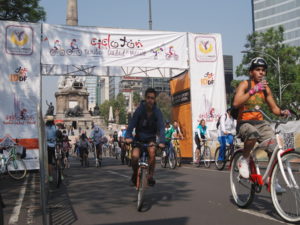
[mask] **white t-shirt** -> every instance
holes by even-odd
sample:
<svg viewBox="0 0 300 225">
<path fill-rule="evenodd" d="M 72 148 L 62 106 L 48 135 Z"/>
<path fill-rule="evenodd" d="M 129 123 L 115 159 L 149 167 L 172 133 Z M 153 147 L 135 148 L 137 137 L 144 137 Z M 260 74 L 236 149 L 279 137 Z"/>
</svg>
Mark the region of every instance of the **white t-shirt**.
<svg viewBox="0 0 300 225">
<path fill-rule="evenodd" d="M 225 133 L 226 132 L 231 134 L 234 135 L 236 134 L 236 120 L 235 120 L 231 117 L 229 117 L 228 113 L 226 113 L 222 115 L 220 119 L 220 123 L 218 129 L 218 136 L 225 136 L 224 132 Z"/>
</svg>

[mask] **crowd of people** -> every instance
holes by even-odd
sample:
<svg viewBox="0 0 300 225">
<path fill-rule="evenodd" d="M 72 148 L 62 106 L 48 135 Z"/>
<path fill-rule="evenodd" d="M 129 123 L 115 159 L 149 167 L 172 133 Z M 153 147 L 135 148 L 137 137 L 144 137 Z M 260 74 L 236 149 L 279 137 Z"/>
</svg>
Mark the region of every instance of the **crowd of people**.
<svg viewBox="0 0 300 225">
<path fill-rule="evenodd" d="M 119 130 L 107 135 L 98 125 L 93 125 L 89 138 L 85 131 L 81 131 L 80 136 L 75 140 L 74 151 L 80 159 L 82 165 L 89 166 L 85 163 L 91 150 L 95 149 L 95 157 L 101 164 L 103 151 L 105 149 L 113 156 L 120 159 L 122 164 L 125 164 L 128 149 L 128 145 L 137 142 L 148 143 L 149 163 L 149 169 L 148 182 L 150 186 L 156 183 L 154 177 L 156 149 L 155 145 L 162 149 L 172 148 L 172 139 L 183 139 L 184 135 L 181 131 L 178 121 L 173 121 L 173 125 L 170 121 L 164 119 L 161 111 L 156 104 L 156 100 L 157 92 L 152 88 L 148 88 L 145 92 L 145 98 L 136 109 L 128 125 L 124 126 Z M 281 110 L 276 104 L 267 82 L 263 79 L 266 75 L 267 65 L 264 59 L 259 57 L 252 60 L 250 63 L 249 73 L 250 77 L 249 81 L 244 81 L 237 87 L 235 96 L 231 107 L 227 109 L 225 113 L 220 116 L 217 123 L 217 138 L 220 145 L 220 152 L 218 160 L 224 160 L 227 143 L 233 151 L 233 137 L 238 134 L 244 142 L 244 154 L 240 161 L 240 172 L 243 177 L 249 177 L 249 155 L 251 150 L 256 142 L 261 142 L 274 135 L 269 123 L 263 120 L 263 116 L 258 112 L 245 112 L 245 110 L 252 108 L 257 105 L 261 105 L 266 102 L 275 115 L 288 116 L 289 110 Z M 66 159 L 68 159 L 68 153 L 71 148 L 66 130 L 62 132 L 62 139 L 60 140 L 57 135 L 61 129 L 56 127 L 51 117 L 46 124 L 48 152 L 49 172 L 49 180 L 52 181 L 52 169 L 55 147 L 57 144 L 62 143 L 63 149 L 66 149 Z M 210 133 L 204 119 L 201 119 L 195 130 L 194 137 L 194 141 L 196 145 L 195 154 L 196 164 L 200 159 L 202 140 L 210 140 Z M 131 165 L 133 171 L 131 181 L 135 184 L 137 174 L 138 162 L 140 155 L 140 150 L 138 145 L 133 145 L 130 157 Z M 233 115 L 233 113 L 238 112 L 238 115 Z"/>
</svg>

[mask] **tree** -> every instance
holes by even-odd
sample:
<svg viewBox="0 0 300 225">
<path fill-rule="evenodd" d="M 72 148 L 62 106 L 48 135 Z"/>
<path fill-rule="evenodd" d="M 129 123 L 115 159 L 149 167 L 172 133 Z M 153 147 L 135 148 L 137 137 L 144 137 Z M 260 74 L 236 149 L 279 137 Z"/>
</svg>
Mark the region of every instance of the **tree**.
<svg viewBox="0 0 300 225">
<path fill-rule="evenodd" d="M 281 108 L 291 108 L 298 111 L 300 102 L 300 66 L 299 62 L 300 56 L 300 47 L 289 46 L 283 43 L 284 39 L 284 31 L 283 27 L 276 28 L 278 29 L 271 28 L 264 32 L 255 32 L 247 36 L 247 43 L 245 44 L 246 52 L 243 57 L 242 63 L 237 67 L 236 72 L 237 76 L 248 74 L 248 65 L 251 59 L 258 56 L 263 57 L 267 61 L 268 65 L 267 80 L 275 98 L 278 102 L 279 98 L 280 88 L 282 93 L 282 97 Z M 279 81 L 277 63 L 279 58 L 280 66 L 281 87 L 279 87 Z"/>
<path fill-rule="evenodd" d="M 136 91 L 134 91 L 133 94 L 133 102 L 134 106 L 136 106 L 140 103 L 141 99 L 141 95 Z"/>
<path fill-rule="evenodd" d="M 157 105 L 160 109 L 162 112 L 163 116 L 165 120 L 171 120 L 171 111 L 172 107 L 171 102 L 171 98 L 167 93 L 163 92 L 161 92 L 157 97 L 156 99 Z"/>
<path fill-rule="evenodd" d="M 24 22 L 34 22 L 45 21 L 46 17 L 46 12 L 45 12 L 43 7 L 39 6 L 39 0 L 0 0 L 0 20 L 6 20 Z"/>
</svg>

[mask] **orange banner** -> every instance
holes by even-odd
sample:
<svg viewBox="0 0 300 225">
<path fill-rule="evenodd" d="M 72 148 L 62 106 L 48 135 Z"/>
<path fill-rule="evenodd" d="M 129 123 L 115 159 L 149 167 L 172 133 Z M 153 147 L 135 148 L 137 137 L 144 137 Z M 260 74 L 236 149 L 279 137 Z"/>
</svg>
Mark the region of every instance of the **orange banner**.
<svg viewBox="0 0 300 225">
<path fill-rule="evenodd" d="M 17 139 L 18 141 L 18 145 L 24 146 L 27 150 L 34 149 L 39 149 L 39 145 L 38 138 L 31 138 L 27 139 Z M 1 143 L 3 139 L 0 139 L 0 141 Z M 16 139 L 11 139 L 14 141 L 16 141 Z"/>
<path fill-rule="evenodd" d="M 180 148 L 182 156 L 188 158 L 193 157 L 193 152 L 192 150 L 193 146 L 192 139 L 193 141 L 192 124 L 191 112 L 190 89 L 190 81 L 189 72 L 185 70 L 185 72 L 175 77 L 170 80 L 170 88 L 172 99 L 172 119 L 178 121 L 182 134 L 183 132 L 184 139 L 180 141 Z"/>
</svg>

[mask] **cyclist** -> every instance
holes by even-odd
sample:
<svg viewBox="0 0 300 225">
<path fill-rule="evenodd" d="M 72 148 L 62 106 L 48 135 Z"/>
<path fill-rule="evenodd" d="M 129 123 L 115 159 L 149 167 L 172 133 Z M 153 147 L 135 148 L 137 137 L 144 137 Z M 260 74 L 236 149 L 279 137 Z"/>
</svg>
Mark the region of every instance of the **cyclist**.
<svg viewBox="0 0 300 225">
<path fill-rule="evenodd" d="M 204 119 L 201 119 L 200 123 L 199 124 L 196 129 L 195 134 L 195 141 L 197 146 L 196 151 L 196 163 L 198 164 L 200 160 L 201 153 L 200 148 L 201 150 L 201 143 L 202 139 L 209 139 L 210 137 L 209 132 L 207 132 L 207 128 L 206 123 Z"/>
<path fill-rule="evenodd" d="M 98 160 L 102 160 L 102 137 L 104 136 L 104 132 L 99 126 L 95 125 L 93 125 L 93 129 L 90 135 L 90 137 L 94 144 L 96 149 L 96 156 Z"/>
<path fill-rule="evenodd" d="M 225 114 L 221 115 L 217 124 L 218 132 L 218 140 L 220 144 L 220 151 L 219 155 L 218 160 L 223 161 L 225 160 L 226 142 L 230 145 L 230 150 L 233 151 L 233 136 L 235 135 L 236 131 L 236 120 L 234 120 L 230 113 L 231 109 L 232 108 L 228 108 Z"/>
<path fill-rule="evenodd" d="M 55 155 L 55 151 L 57 136 L 57 129 L 54 123 L 54 117 L 49 115 L 46 118 L 46 128 L 45 126 L 46 134 L 47 145 L 48 159 L 48 173 L 49 177 L 48 178 L 49 182 L 52 182 L 53 180 L 53 167 Z"/>
<path fill-rule="evenodd" d="M 169 120 L 166 120 L 165 123 L 165 131 L 166 149 L 168 152 L 170 148 L 173 148 L 172 141 L 171 143 L 173 134 L 175 131 L 174 127 L 171 125 Z M 163 156 L 167 155 L 166 154 L 165 150 L 163 153 L 164 154 Z"/>
<path fill-rule="evenodd" d="M 126 125 L 127 126 L 122 126 L 120 132 L 119 130 L 118 135 L 119 145 L 121 149 L 121 160 L 123 166 L 125 162 L 125 160 L 126 150 L 124 142 L 125 138 L 126 130 L 128 126 Z"/>
<path fill-rule="evenodd" d="M 179 126 L 179 124 L 175 119 L 173 122 L 174 133 L 173 131 L 173 138 L 176 138 L 183 139 L 183 135 Z"/>
<path fill-rule="evenodd" d="M 290 115 L 289 110 L 281 110 L 277 105 L 273 97 L 272 92 L 265 78 L 267 71 L 267 63 L 262 57 L 256 57 L 251 60 L 249 69 L 250 81 L 250 90 L 248 81 L 242 81 L 237 88 L 233 103 L 234 108 L 238 109 L 237 128 L 239 135 L 244 142 L 244 148 L 243 155 L 238 162 L 239 172 L 242 177 L 249 178 L 250 174 L 249 169 L 249 161 L 250 153 L 256 143 L 257 142 L 261 142 L 273 137 L 274 133 L 269 123 L 263 119 L 263 115 L 259 112 L 243 112 L 246 110 L 252 109 L 257 106 L 261 106 L 266 102 L 273 114 L 280 116 L 286 116 Z"/>
<path fill-rule="evenodd" d="M 141 102 L 137 109 L 135 111 L 127 129 L 125 137 L 126 137 L 125 141 L 128 143 L 132 143 L 133 137 L 132 132 L 135 127 L 135 133 L 134 140 L 137 141 L 150 144 L 154 144 L 156 141 L 156 136 L 159 135 L 159 147 L 164 149 L 165 145 L 164 127 L 163 116 L 160 110 L 156 105 L 156 100 L 157 92 L 152 88 L 148 88 L 145 93 L 145 100 Z M 148 183 L 151 187 L 156 183 L 153 177 L 155 165 L 155 146 L 148 146 L 149 160 L 149 169 Z M 132 154 L 132 165 L 133 173 L 131 181 L 135 186 L 136 181 L 138 166 L 138 162 L 140 155 L 140 150 L 138 147 L 134 147 Z"/>
</svg>

